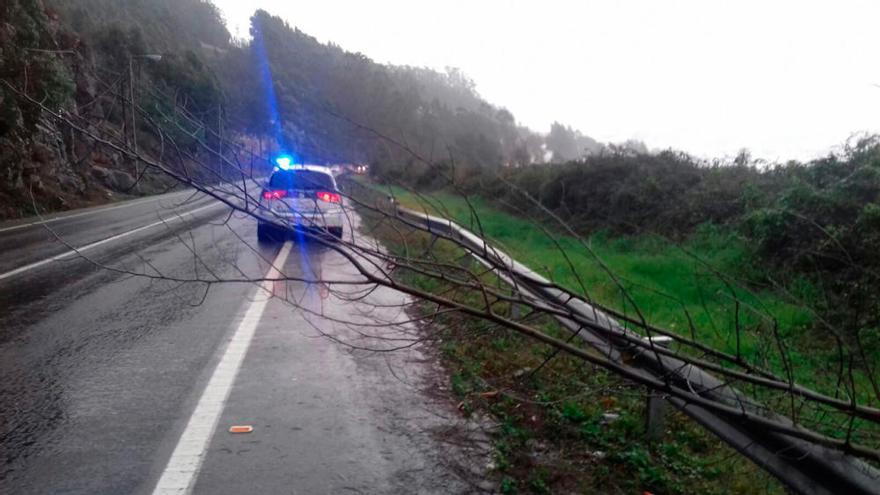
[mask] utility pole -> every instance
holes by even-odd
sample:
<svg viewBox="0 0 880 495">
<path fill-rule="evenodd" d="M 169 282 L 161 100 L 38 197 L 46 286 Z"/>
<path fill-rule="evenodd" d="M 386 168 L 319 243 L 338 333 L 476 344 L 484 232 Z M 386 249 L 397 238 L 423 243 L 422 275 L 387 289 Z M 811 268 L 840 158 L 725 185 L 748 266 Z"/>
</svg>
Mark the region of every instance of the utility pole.
<svg viewBox="0 0 880 495">
<path fill-rule="evenodd" d="M 131 118 L 132 146 L 135 153 L 137 153 L 137 137 L 135 107 L 134 84 L 133 58 L 130 54 L 129 59 L 129 98 Z"/>
<path fill-rule="evenodd" d="M 162 58 L 162 54 L 145 54 L 135 55 L 129 54 L 128 59 L 128 89 L 129 109 L 131 116 L 131 140 L 132 149 L 136 155 L 138 151 L 137 144 L 136 103 L 135 98 L 134 65 L 133 58 L 144 58 L 159 62 Z M 123 105 L 123 133 L 125 137 L 126 145 L 128 144 L 128 136 L 125 128 L 127 123 L 125 112 L 125 105 Z M 139 182 L 140 171 L 138 161 L 135 160 L 135 186 L 137 189 Z"/>
<path fill-rule="evenodd" d="M 128 144 L 128 120 L 126 100 L 125 93 L 126 95 L 127 90 L 125 82 L 121 77 L 119 83 L 119 93 L 120 106 L 122 113 L 122 135 L 124 144 L 127 148 Z"/>
<path fill-rule="evenodd" d="M 129 105 L 131 116 L 132 145 L 135 152 L 137 152 L 136 119 L 136 106 L 135 93 L 134 70 L 134 58 L 143 58 L 155 61 L 159 61 L 163 58 L 161 54 L 139 54 L 135 55 L 129 54 L 128 61 L 128 89 Z"/>
</svg>

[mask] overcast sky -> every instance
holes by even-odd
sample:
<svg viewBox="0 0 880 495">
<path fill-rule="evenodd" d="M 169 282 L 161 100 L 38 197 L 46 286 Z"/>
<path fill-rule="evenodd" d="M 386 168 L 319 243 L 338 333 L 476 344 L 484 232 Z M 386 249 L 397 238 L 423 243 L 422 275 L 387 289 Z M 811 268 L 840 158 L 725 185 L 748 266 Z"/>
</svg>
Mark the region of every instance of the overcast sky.
<svg viewBox="0 0 880 495">
<path fill-rule="evenodd" d="M 491 103 L 509 108 L 520 123 L 545 133 L 554 119 L 573 126 L 601 141 L 643 140 L 652 148 L 678 148 L 704 157 L 732 155 L 743 147 L 766 159 L 812 158 L 839 145 L 857 131 L 880 132 L 880 1 L 672 1 L 450 0 L 426 2 L 411 0 L 258 0 L 250 2 L 214 0 L 223 12 L 233 35 L 248 37 L 248 19 L 256 5 L 323 41 L 331 41 L 350 51 L 360 51 L 378 62 L 442 68 L 449 66 L 459 67 L 475 81 L 480 94 Z"/>
</svg>

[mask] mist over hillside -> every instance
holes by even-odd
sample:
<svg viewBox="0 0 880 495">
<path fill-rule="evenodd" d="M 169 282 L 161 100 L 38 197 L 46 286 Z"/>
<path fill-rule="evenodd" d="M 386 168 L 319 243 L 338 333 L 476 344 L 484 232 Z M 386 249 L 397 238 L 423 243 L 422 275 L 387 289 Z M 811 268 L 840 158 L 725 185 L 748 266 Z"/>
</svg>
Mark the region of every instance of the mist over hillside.
<svg viewBox="0 0 880 495">
<path fill-rule="evenodd" d="M 365 127 L 396 140 L 403 141 L 426 156 L 452 153 L 460 162 L 481 166 L 491 166 L 572 160 L 601 149 L 598 142 L 563 124 L 554 124 L 547 136 L 518 125 L 514 117 L 507 109 L 490 104 L 477 93 L 476 83 L 454 67 L 441 72 L 428 68 L 377 64 L 366 54 L 349 52 L 333 43 L 322 43 L 283 20 L 258 10 L 251 19 L 251 41 L 233 40 L 213 4 L 201 1 L 115 2 L 103 0 L 56 0 L 62 25 L 99 44 L 109 39 L 124 39 L 122 49 L 130 54 L 152 52 L 187 58 L 191 66 L 208 65 L 213 73 L 204 78 L 220 84 L 224 117 L 231 127 L 245 132 L 271 135 L 307 160 L 319 162 L 376 160 L 383 153 L 376 150 L 374 134 L 353 131 L 350 125 Z M 149 75 L 166 83 L 171 69 L 186 70 L 161 64 L 144 66 Z M 211 85 L 204 85 L 202 98 L 214 101 Z M 113 52 L 105 42 L 101 52 Z M 280 133 L 274 127 L 277 116 Z"/>
<path fill-rule="evenodd" d="M 68 156 L 77 145 L 68 137 L 53 134 L 37 108 L 11 89 L 45 97 L 44 101 L 95 122 L 125 130 L 125 90 L 158 122 L 169 123 L 169 110 L 178 105 L 205 124 L 203 130 L 180 128 L 182 142 L 188 133 L 233 133 L 259 140 L 267 149 L 283 148 L 309 162 L 368 162 L 394 168 L 418 167 L 413 152 L 428 161 L 454 162 L 459 166 L 485 168 L 577 159 L 604 149 L 602 144 L 565 125 L 554 124 L 547 135 L 520 126 L 512 112 L 483 100 L 467 75 L 451 67 L 444 72 L 426 68 L 378 64 L 366 54 L 349 52 L 331 43 L 325 44 L 265 11 L 254 12 L 251 29 L 252 41 L 233 40 L 214 4 L 200 0 L 11 0 L 2 11 L 4 50 L 0 59 L 0 73 L 9 86 L 0 87 L 5 124 L 0 127 L 0 146 L 7 157 L 3 194 L 20 207 L 25 207 L 24 188 L 32 182 L 39 185 L 37 193 L 57 196 L 59 208 L 76 202 L 108 181 L 94 179 L 89 163 L 115 170 L 123 167 L 93 162 L 96 157 L 78 156 L 75 167 L 69 166 L 69 157 L 51 157 L 59 142 Z M 150 136 L 143 136 L 144 149 L 150 151 Z M 138 133 L 145 133 L 144 123 L 134 122 Z"/>
</svg>

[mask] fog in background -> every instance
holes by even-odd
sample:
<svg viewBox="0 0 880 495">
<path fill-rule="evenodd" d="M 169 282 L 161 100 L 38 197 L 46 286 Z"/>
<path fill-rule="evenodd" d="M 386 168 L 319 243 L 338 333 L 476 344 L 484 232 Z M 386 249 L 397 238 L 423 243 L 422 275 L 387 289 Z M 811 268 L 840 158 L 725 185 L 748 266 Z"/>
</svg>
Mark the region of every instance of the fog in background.
<svg viewBox="0 0 880 495">
<path fill-rule="evenodd" d="M 492 103 L 509 108 L 520 123 L 546 133 L 554 120 L 566 123 L 601 141 L 619 142 L 634 138 L 645 141 L 651 148 L 678 148 L 704 157 L 732 155 L 746 147 L 756 156 L 772 160 L 809 159 L 840 145 L 854 132 L 880 132 L 880 2 L 858 1 L 822 2 L 626 1 L 622 2 L 485 0 L 478 2 L 455 0 L 434 3 L 397 0 L 352 1 L 334 0 L 313 1 L 259 0 L 255 2 L 215 0 L 234 35 L 248 38 L 248 17 L 260 7 L 325 42 L 335 43 L 350 51 L 359 51 L 379 62 L 436 68 L 458 67 L 475 80 L 479 93 Z"/>
</svg>

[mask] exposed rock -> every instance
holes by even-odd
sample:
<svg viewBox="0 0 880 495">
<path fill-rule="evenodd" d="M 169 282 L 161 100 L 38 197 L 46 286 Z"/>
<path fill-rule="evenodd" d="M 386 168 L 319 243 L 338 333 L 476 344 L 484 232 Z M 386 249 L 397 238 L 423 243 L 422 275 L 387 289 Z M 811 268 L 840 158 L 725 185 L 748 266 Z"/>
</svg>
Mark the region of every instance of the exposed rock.
<svg viewBox="0 0 880 495">
<path fill-rule="evenodd" d="M 72 174 L 62 174 L 57 176 L 57 179 L 60 187 L 65 191 L 81 194 L 85 191 L 85 182 L 78 175 Z"/>
<path fill-rule="evenodd" d="M 44 185 L 40 176 L 38 175 L 31 175 L 28 179 L 31 188 L 35 191 L 40 191 L 44 190 Z"/>
<path fill-rule="evenodd" d="M 131 175 L 122 171 L 105 168 L 104 167 L 92 166 L 92 173 L 94 177 L 102 182 L 108 188 L 116 191 L 125 192 L 132 188 L 135 182 L 135 178 Z"/>
<path fill-rule="evenodd" d="M 9 189 L 17 191 L 24 189 L 24 183 L 23 178 L 21 173 L 10 167 L 7 171 L 6 181 Z"/>
<path fill-rule="evenodd" d="M 525 375 L 530 372 L 531 372 L 531 368 L 529 367 L 525 367 L 515 371 L 513 375 L 514 378 L 519 378 Z"/>
<path fill-rule="evenodd" d="M 610 413 L 603 413 L 601 423 L 604 424 L 610 424 L 615 422 L 620 418 L 620 414 L 618 413 L 608 412 Z"/>
<path fill-rule="evenodd" d="M 44 164 L 49 164 L 52 160 L 55 154 L 55 151 L 45 144 L 39 142 L 35 142 L 32 147 L 31 156 L 32 160 L 39 163 Z"/>
<path fill-rule="evenodd" d="M 106 186 L 110 183 L 110 170 L 106 168 L 94 165 L 91 170 L 92 176 Z"/>
</svg>

